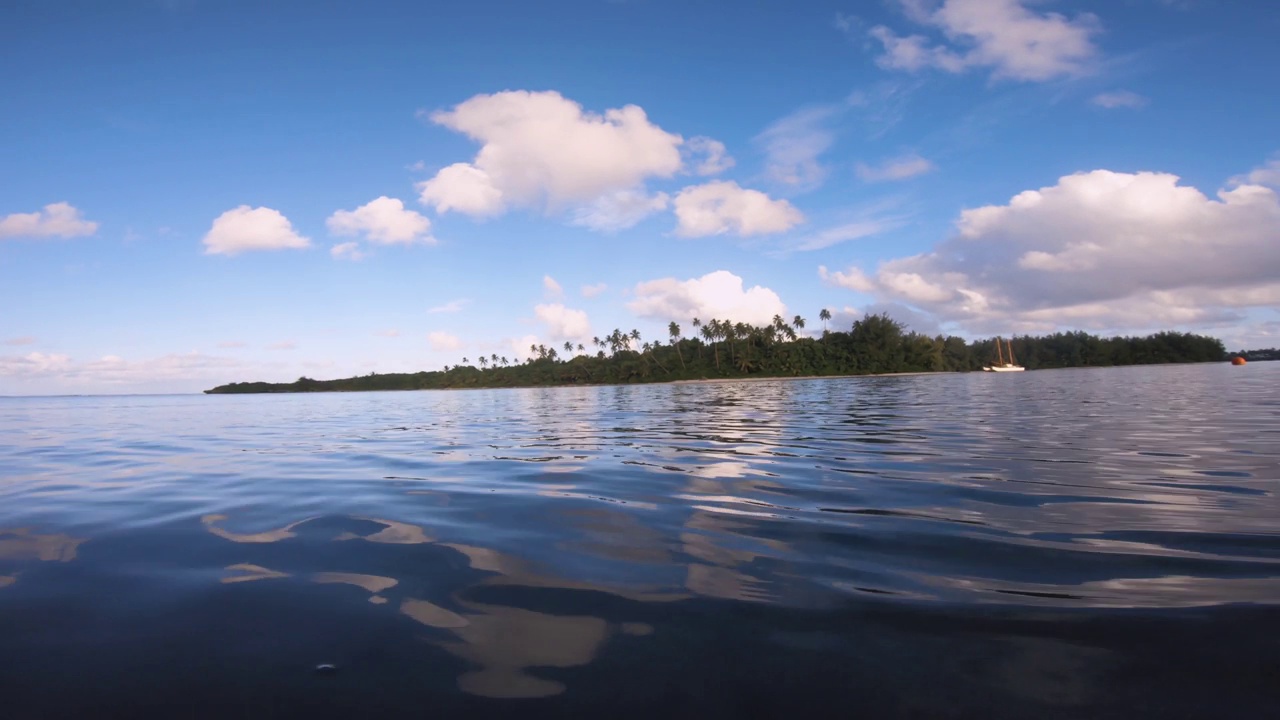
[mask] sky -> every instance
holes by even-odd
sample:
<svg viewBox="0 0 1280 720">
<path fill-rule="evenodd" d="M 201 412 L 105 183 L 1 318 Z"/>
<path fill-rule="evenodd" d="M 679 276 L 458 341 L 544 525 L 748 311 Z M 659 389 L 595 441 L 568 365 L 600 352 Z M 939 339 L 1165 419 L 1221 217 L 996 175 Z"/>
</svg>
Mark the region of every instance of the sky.
<svg viewBox="0 0 1280 720">
<path fill-rule="evenodd" d="M 618 328 L 665 342 L 671 320 L 690 336 L 693 317 L 760 323 L 800 314 L 815 333 L 824 307 L 841 330 L 866 313 L 886 312 L 915 331 L 969 337 L 1080 330 L 1106 335 L 1178 330 L 1216 335 L 1232 349 L 1280 346 L 1280 44 L 1280 15 L 1262 0 L 472 0 L 467 3 L 204 0 L 10 0 L 0 5 L 0 395 L 195 392 L 226 382 L 435 370 L 493 355 L 521 361 L 533 345 L 585 344 Z"/>
</svg>

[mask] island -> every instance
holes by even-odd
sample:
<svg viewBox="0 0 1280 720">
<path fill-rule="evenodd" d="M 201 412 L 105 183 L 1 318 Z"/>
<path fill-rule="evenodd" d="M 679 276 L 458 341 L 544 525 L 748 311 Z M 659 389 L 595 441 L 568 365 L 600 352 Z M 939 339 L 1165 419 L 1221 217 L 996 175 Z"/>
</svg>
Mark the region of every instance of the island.
<svg viewBox="0 0 1280 720">
<path fill-rule="evenodd" d="M 666 341 L 644 341 L 636 329 L 628 333 L 616 328 L 609 336 L 593 338 L 592 348 L 567 342 L 560 348 L 534 345 L 522 363 L 495 354 L 462 361 L 441 371 L 376 374 L 329 380 L 302 377 L 291 383 L 235 382 L 204 391 L 208 394 L 407 390 L 621 384 L 745 378 L 815 377 L 979 371 L 996 357 L 995 338 L 970 343 L 959 337 L 912 333 L 886 314 L 867 314 L 847 331 L 823 330 L 817 338 L 801 334 L 807 323 L 798 315 L 789 322 L 776 315 L 770 325 L 763 327 L 717 320 L 693 320 L 694 336 L 685 338 L 679 323 L 670 322 Z M 1213 337 L 1169 331 L 1142 337 L 1097 337 L 1084 332 L 1063 332 L 1042 336 L 1017 336 L 1004 342 L 1027 370 L 1057 368 L 1224 361 L 1228 357 L 1223 342 Z M 825 309 L 819 314 L 824 323 L 832 316 Z"/>
</svg>

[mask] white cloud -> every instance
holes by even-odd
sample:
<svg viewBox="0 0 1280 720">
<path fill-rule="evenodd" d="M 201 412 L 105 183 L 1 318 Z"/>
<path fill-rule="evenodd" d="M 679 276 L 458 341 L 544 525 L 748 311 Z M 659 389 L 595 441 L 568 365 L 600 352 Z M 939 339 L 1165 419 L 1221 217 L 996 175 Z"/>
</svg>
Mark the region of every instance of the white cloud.
<svg viewBox="0 0 1280 720">
<path fill-rule="evenodd" d="M 359 243 L 353 241 L 336 244 L 330 248 L 330 255 L 335 259 L 341 259 L 353 261 L 359 261 L 366 256 L 360 249 Z"/>
<path fill-rule="evenodd" d="M 1041 331 L 1073 327 L 1100 330 L 1144 330 L 1173 326 L 1201 326 L 1238 317 L 1242 308 L 1280 305 L 1280 200 L 1274 190 L 1251 183 L 1218 192 L 1216 200 L 1162 172 L 1122 173 L 1101 170 L 1062 177 L 1055 186 L 1019 193 L 1008 204 L 964 210 L 957 222 L 957 234 L 928 253 L 887 261 L 870 277 L 856 267 L 844 272 L 818 271 L 827 282 L 909 304 L 975 331 Z"/>
<path fill-rule="evenodd" d="M 36 338 L 33 336 L 23 336 L 6 339 L 3 344 L 10 346 L 20 346 L 31 345 L 36 342 Z"/>
<path fill-rule="evenodd" d="M 581 287 L 581 293 L 586 298 L 593 298 L 598 296 L 607 290 L 607 283 L 599 283 L 594 285 L 585 285 Z"/>
<path fill-rule="evenodd" d="M 640 190 L 624 190 L 598 197 L 591 205 L 576 209 L 573 214 L 572 224 L 604 232 L 615 232 L 632 227 L 651 214 L 665 210 L 669 203 L 669 196 L 665 193 L 658 193 L 651 196 Z"/>
<path fill-rule="evenodd" d="M 591 329 L 588 317 L 584 311 L 568 308 L 558 303 L 553 304 L 540 304 L 534 307 L 535 317 L 546 327 L 548 337 L 553 340 L 578 340 L 591 336 Z"/>
<path fill-rule="evenodd" d="M 325 221 L 331 233 L 341 236 L 363 236 L 367 241 L 378 244 L 408 244 L 419 242 L 434 244 L 435 240 L 430 234 L 431 223 L 428 218 L 414 211 L 405 209 L 403 202 L 398 199 L 382 196 L 352 211 L 338 210 Z"/>
<path fill-rule="evenodd" d="M 868 293 L 873 292 L 876 288 L 875 282 L 866 276 L 864 272 L 855 266 L 843 272 L 838 271 L 832 272 L 828 270 L 826 266 L 819 266 L 819 276 L 824 282 L 849 289 L 857 292 Z"/>
<path fill-rule="evenodd" d="M 471 302 L 469 299 L 454 299 L 442 305 L 432 307 L 427 310 L 428 313 L 436 314 L 443 313 L 454 313 L 459 311 Z"/>
<path fill-rule="evenodd" d="M 251 208 L 245 204 L 225 212 L 215 219 L 203 242 L 206 254 L 219 254 L 234 255 L 242 252 L 256 250 L 297 249 L 310 247 L 309 239 L 296 233 L 287 218 L 276 210 L 264 207 Z"/>
<path fill-rule="evenodd" d="M 32 353 L 22 356 L 0 356 L 0 377 L 9 380 L 24 391 L 49 392 L 77 391 L 112 392 L 126 392 L 141 389 L 152 391 L 191 392 L 240 376 L 245 376 L 250 367 L 237 360 L 192 352 L 134 361 L 111 355 L 96 360 L 77 362 L 67 355 Z"/>
<path fill-rule="evenodd" d="M 506 209 L 502 190 L 496 187 L 492 179 L 485 171 L 466 163 L 457 163 L 440 170 L 432 179 L 416 184 L 420 194 L 420 202 L 433 207 L 439 213 L 455 211 L 474 216 L 488 216 L 500 214 Z"/>
<path fill-rule="evenodd" d="M 1144 107 L 1149 103 L 1148 98 L 1133 92 L 1125 90 L 1110 92 L 1105 92 L 1094 96 L 1090 102 L 1095 105 L 1108 109 L 1125 108 L 1136 109 Z"/>
<path fill-rule="evenodd" d="M 813 251 L 823 249 L 845 242 L 875 236 L 903 225 L 906 221 L 903 216 L 882 216 L 869 213 L 863 218 L 824 229 L 820 231 L 783 242 L 779 253 Z"/>
<path fill-rule="evenodd" d="M 268 345 L 266 349 L 273 350 L 294 350 L 297 346 L 296 342 L 290 340 L 286 340 Z"/>
<path fill-rule="evenodd" d="M 632 104 L 600 114 L 585 112 L 582 106 L 554 92 L 507 91 L 488 95 L 477 95 L 450 110 L 430 113 L 431 122 L 467 135 L 482 145 L 472 162 L 450 165 L 419 186 L 422 202 L 441 212 L 453 210 L 473 215 L 494 215 L 516 207 L 540 209 L 551 212 L 587 205 L 606 195 L 625 190 L 638 190 L 648 178 L 673 176 L 682 166 L 680 147 L 683 139 L 651 123 L 642 109 Z"/>
<path fill-rule="evenodd" d="M 736 162 L 727 152 L 726 146 L 721 142 L 705 136 L 697 136 L 689 139 L 685 144 L 685 149 L 692 158 L 700 158 L 693 170 L 699 175 L 706 176 L 719 174 L 735 166 Z"/>
<path fill-rule="evenodd" d="M 1231 184 L 1235 186 L 1247 184 L 1260 185 L 1280 189 L 1280 156 L 1272 159 L 1266 164 L 1253 170 L 1249 173 L 1231 179 Z"/>
<path fill-rule="evenodd" d="M 863 163 L 858 163 L 855 169 L 859 178 L 866 182 L 897 181 L 903 180 L 933 171 L 935 167 L 930 161 L 918 155 L 911 154 L 888 160 L 878 166 L 870 166 Z"/>
<path fill-rule="evenodd" d="M 0 219 L 0 239 L 23 237 L 55 237 L 68 238 L 95 234 L 99 223 L 84 220 L 79 210 L 64 201 L 46 205 L 42 210 L 31 213 L 13 213 Z"/>
<path fill-rule="evenodd" d="M 428 334 L 428 342 L 431 349 L 435 351 L 454 351 L 462 348 L 462 342 L 458 337 L 449 333 L 441 331 L 436 331 Z"/>
<path fill-rule="evenodd" d="M 635 299 L 627 305 L 631 311 L 639 316 L 665 322 L 675 320 L 682 323 L 696 317 L 706 321 L 714 318 L 761 325 L 770 323 L 774 315 L 787 316 L 786 306 L 773 290 L 758 285 L 744 290 L 742 278 L 722 269 L 697 278 L 681 281 L 672 277 L 639 283 L 634 290 Z"/>
<path fill-rule="evenodd" d="M 563 297 L 563 290 L 561 286 L 555 279 L 548 275 L 544 275 L 543 281 L 544 293 L 548 298 L 558 298 Z"/>
<path fill-rule="evenodd" d="M 25 355 L 17 356 L 0 356 L 0 376 L 26 376 L 43 375 L 65 371 L 71 367 L 71 358 L 64 354 L 49 354 L 38 352 L 32 352 Z"/>
<path fill-rule="evenodd" d="M 883 45 L 884 52 L 876 61 L 883 68 L 916 71 L 931 67 L 954 73 L 977 67 L 991 68 L 995 76 L 1028 81 L 1040 81 L 1083 72 L 1097 53 L 1091 37 L 1100 29 L 1096 17 L 1086 12 L 1069 18 L 1059 13 L 1033 11 L 1026 6 L 1035 0 L 945 0 L 939 5 L 927 4 L 918 0 L 899 0 L 908 16 L 917 23 L 935 28 L 952 44 L 934 44 L 922 35 L 900 36 L 885 26 L 874 26 L 868 33 Z"/>
<path fill-rule="evenodd" d="M 741 188 L 737 183 L 728 181 L 713 181 L 702 185 L 686 187 L 675 198 L 674 207 L 678 222 L 676 234 L 685 237 L 700 237 L 731 232 L 740 236 L 776 233 L 788 230 L 804 220 L 804 215 L 786 200 L 773 200 L 761 191 Z"/>
<path fill-rule="evenodd" d="M 828 172 L 817 160 L 834 144 L 834 134 L 827 126 L 838 110 L 835 106 L 821 106 L 802 109 L 776 121 L 759 134 L 753 141 L 762 147 L 766 155 L 766 173 L 771 180 L 786 185 L 804 189 L 811 189 L 821 185 Z"/>
<path fill-rule="evenodd" d="M 536 335 L 526 335 L 522 337 L 511 339 L 509 343 L 512 350 L 513 359 L 518 362 L 537 356 L 537 353 L 530 350 L 530 345 L 539 345 L 543 343 Z"/>
</svg>

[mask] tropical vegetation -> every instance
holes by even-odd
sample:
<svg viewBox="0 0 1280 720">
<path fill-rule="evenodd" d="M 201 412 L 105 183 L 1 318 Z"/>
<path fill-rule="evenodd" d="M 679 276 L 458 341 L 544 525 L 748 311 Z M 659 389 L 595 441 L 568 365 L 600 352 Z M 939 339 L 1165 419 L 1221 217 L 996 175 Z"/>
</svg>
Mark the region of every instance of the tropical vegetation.
<svg viewBox="0 0 1280 720">
<path fill-rule="evenodd" d="M 723 320 L 693 318 L 688 335 L 678 322 L 670 322 L 665 339 L 646 340 L 638 330 L 613 330 L 610 334 L 592 338 L 591 347 L 566 341 L 561 347 L 533 344 L 523 362 L 495 354 L 471 360 L 468 356 L 441 371 L 368 375 L 334 380 L 319 380 L 303 377 L 292 383 L 241 382 L 215 387 L 206 393 L 249 393 L 396 390 L 636 383 L 719 378 L 826 376 L 926 372 L 961 372 L 979 370 L 997 357 L 993 338 L 970 343 L 957 336 L 931 336 L 909 331 L 886 314 L 866 315 L 845 332 L 825 329 L 832 316 L 825 308 L 818 314 L 825 327 L 817 337 L 801 334 L 808 323 L 798 315 L 788 321 L 777 315 L 769 325 L 759 326 Z M 1227 356 L 1222 342 L 1214 338 L 1179 332 L 1163 332 L 1144 337 L 1100 338 L 1080 331 L 1041 336 L 1017 336 L 1008 341 L 1019 363 L 1030 369 L 1221 361 Z"/>
</svg>

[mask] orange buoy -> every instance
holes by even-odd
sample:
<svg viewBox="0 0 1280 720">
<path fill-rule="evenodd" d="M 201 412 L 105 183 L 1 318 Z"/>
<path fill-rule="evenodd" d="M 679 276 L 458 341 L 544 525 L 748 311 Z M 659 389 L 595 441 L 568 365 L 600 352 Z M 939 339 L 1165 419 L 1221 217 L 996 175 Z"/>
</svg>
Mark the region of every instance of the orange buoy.
<svg viewBox="0 0 1280 720">
<path fill-rule="evenodd" d="M 1232 358 L 1231 364 L 1238 366 L 1245 365 L 1247 361 L 1243 357 L 1237 356 Z"/>
</svg>

